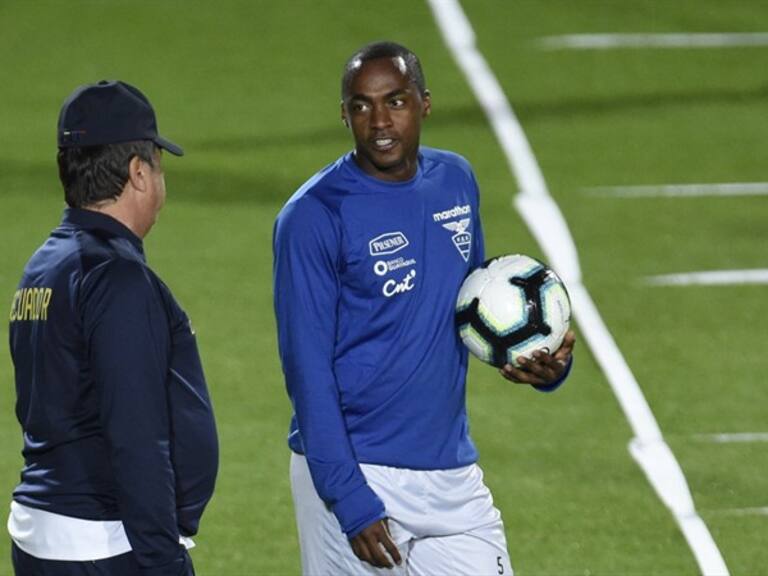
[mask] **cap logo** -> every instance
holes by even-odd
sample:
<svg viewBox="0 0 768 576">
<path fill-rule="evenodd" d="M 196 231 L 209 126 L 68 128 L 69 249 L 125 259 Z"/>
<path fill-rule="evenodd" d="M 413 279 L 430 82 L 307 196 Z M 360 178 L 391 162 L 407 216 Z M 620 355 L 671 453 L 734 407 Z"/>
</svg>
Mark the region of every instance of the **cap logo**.
<svg viewBox="0 0 768 576">
<path fill-rule="evenodd" d="M 69 143 L 77 143 L 87 134 L 87 130 L 64 130 L 62 134 L 64 142 Z"/>
</svg>

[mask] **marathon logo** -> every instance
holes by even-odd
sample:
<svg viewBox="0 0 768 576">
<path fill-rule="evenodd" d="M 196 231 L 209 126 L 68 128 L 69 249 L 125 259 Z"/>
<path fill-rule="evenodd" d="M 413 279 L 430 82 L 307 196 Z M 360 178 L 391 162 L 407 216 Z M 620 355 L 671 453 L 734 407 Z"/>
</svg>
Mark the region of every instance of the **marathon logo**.
<svg viewBox="0 0 768 576">
<path fill-rule="evenodd" d="M 377 256 L 393 254 L 403 249 L 410 244 L 403 232 L 389 232 L 376 237 L 369 242 L 369 251 L 371 256 Z"/>
<path fill-rule="evenodd" d="M 434 222 L 439 222 L 453 219 L 459 216 L 465 216 L 471 214 L 471 206 L 467 204 L 462 206 L 457 205 L 450 209 L 432 214 Z"/>
</svg>

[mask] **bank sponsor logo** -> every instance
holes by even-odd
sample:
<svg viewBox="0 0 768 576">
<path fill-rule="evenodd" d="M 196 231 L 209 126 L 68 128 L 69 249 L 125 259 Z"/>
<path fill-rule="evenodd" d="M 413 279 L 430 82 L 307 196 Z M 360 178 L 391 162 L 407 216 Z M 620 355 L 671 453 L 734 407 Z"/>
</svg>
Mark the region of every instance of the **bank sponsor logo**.
<svg viewBox="0 0 768 576">
<path fill-rule="evenodd" d="M 416 263 L 415 259 L 406 259 L 403 257 L 399 257 L 391 260 L 377 260 L 374 264 L 373 270 L 377 276 L 384 276 L 389 273 L 408 266 L 414 266 Z"/>
<path fill-rule="evenodd" d="M 471 221 L 468 217 L 460 220 L 443 223 L 442 226 L 446 229 L 453 232 L 452 240 L 459 253 L 465 261 L 468 261 L 471 248 L 472 234 L 466 231 Z"/>
<path fill-rule="evenodd" d="M 377 256 L 393 254 L 403 249 L 410 244 L 404 233 L 398 231 L 386 233 L 378 236 L 369 241 L 369 251 L 371 256 Z"/>
<path fill-rule="evenodd" d="M 387 280 L 382 287 L 382 292 L 385 297 L 390 298 L 398 294 L 401 294 L 410 291 L 415 287 L 414 280 L 416 276 L 416 269 L 410 271 L 399 281 L 392 279 Z"/>
<path fill-rule="evenodd" d="M 457 205 L 450 209 L 432 214 L 433 220 L 434 222 L 438 222 L 455 219 L 460 216 L 468 216 L 471 212 L 471 206 L 468 204 L 461 206 Z"/>
</svg>

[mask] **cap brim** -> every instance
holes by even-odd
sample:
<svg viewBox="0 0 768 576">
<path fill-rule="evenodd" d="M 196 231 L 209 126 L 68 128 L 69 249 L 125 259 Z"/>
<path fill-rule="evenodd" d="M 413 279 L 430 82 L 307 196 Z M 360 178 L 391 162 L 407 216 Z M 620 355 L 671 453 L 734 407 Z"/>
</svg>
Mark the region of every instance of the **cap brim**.
<svg viewBox="0 0 768 576">
<path fill-rule="evenodd" d="M 175 144 L 159 136 L 156 136 L 153 141 L 160 147 L 177 156 L 183 156 L 184 152 L 182 148 Z"/>
</svg>

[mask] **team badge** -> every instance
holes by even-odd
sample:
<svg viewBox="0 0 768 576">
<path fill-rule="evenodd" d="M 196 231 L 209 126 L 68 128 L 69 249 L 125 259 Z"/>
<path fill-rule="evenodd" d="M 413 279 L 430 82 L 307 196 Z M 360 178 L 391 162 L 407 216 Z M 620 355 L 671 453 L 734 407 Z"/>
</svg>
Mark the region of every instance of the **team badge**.
<svg viewBox="0 0 768 576">
<path fill-rule="evenodd" d="M 452 240 L 458 251 L 465 261 L 468 261 L 471 248 L 471 243 L 472 237 L 471 233 L 466 231 L 471 221 L 469 218 L 464 218 L 460 220 L 443 223 L 442 226 L 446 229 L 453 232 Z"/>
</svg>

